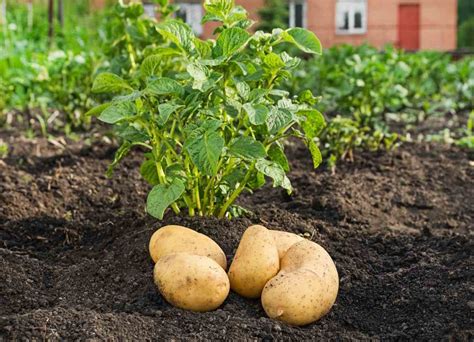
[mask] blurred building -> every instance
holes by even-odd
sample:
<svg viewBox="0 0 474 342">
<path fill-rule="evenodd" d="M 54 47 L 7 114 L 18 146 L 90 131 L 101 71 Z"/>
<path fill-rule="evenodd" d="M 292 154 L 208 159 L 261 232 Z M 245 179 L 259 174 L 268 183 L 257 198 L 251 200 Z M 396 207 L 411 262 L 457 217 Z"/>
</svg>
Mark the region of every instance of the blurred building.
<svg viewBox="0 0 474 342">
<path fill-rule="evenodd" d="M 288 0 L 289 18 L 289 26 L 303 27 L 314 31 L 321 40 L 324 47 L 342 43 L 355 44 L 367 43 L 381 48 L 386 44 L 392 44 L 410 50 L 424 49 L 451 50 L 456 48 L 457 24 L 457 0 Z M 212 37 L 213 24 L 200 25 L 203 14 L 202 1 L 196 0 L 174 0 L 181 5 L 178 16 L 191 25 L 196 33 L 204 37 Z M 258 21 L 258 10 L 265 5 L 265 0 L 236 0 L 236 3 L 246 8 L 252 19 Z M 152 4 L 147 4 L 147 12 L 153 13 Z M 100 3 L 105 0 L 91 0 Z"/>
</svg>

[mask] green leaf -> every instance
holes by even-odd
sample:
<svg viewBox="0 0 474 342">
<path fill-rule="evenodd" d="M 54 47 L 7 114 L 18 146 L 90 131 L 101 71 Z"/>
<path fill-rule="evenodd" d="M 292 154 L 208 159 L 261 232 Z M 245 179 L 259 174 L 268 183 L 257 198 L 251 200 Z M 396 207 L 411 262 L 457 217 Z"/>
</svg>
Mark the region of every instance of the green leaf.
<svg viewBox="0 0 474 342">
<path fill-rule="evenodd" d="M 272 70 L 278 70 L 286 66 L 285 65 L 285 64 L 280 57 L 276 54 L 272 52 L 265 56 L 263 60 L 264 64 Z"/>
<path fill-rule="evenodd" d="M 190 26 L 178 20 L 167 20 L 166 22 L 157 26 L 157 29 L 160 34 L 174 43 L 179 47 L 188 52 L 192 51 L 194 47 L 194 42 L 195 36 Z"/>
<path fill-rule="evenodd" d="M 178 109 L 183 107 L 182 105 L 178 105 L 173 103 L 164 103 L 159 105 L 158 106 L 158 110 L 159 114 L 157 122 L 158 120 L 159 125 L 165 125 L 168 120 L 171 114 L 177 110 Z"/>
<path fill-rule="evenodd" d="M 244 100 L 248 100 L 248 98 L 250 94 L 250 86 L 245 82 L 237 82 L 236 85 L 237 90 L 239 94 Z"/>
<path fill-rule="evenodd" d="M 282 148 L 275 143 L 271 145 L 270 149 L 268 151 L 268 155 L 271 160 L 281 166 L 285 172 L 289 172 L 290 169 L 288 160 Z"/>
<path fill-rule="evenodd" d="M 312 157 L 314 168 L 316 168 L 321 164 L 322 160 L 322 156 L 320 150 L 314 141 L 312 141 L 312 140 L 308 142 L 308 147 L 312 156 Z"/>
<path fill-rule="evenodd" d="M 247 103 L 243 105 L 243 107 L 247 114 L 249 118 L 249 120 L 252 125 L 261 125 L 265 123 L 267 119 L 269 113 L 268 109 L 265 105 L 261 104 L 253 104 Z"/>
<path fill-rule="evenodd" d="M 160 66 L 163 59 L 162 56 L 158 55 L 151 55 L 144 59 L 141 65 L 140 69 L 143 77 L 145 78 L 151 76 L 158 76 L 161 74 L 160 70 Z"/>
<path fill-rule="evenodd" d="M 104 110 L 97 119 L 110 124 L 113 124 L 121 120 L 126 119 L 132 117 L 135 113 L 135 107 L 134 103 L 130 102 L 118 102 L 113 104 Z"/>
<path fill-rule="evenodd" d="M 293 191 L 292 190 L 292 186 L 283 169 L 279 164 L 264 159 L 260 159 L 256 164 L 256 169 L 265 175 L 273 179 L 273 187 L 281 187 L 285 189 L 289 192 Z"/>
<path fill-rule="evenodd" d="M 184 92 L 182 85 L 176 81 L 170 78 L 165 77 L 161 77 L 148 82 L 146 90 L 147 93 L 157 96 L 160 95 L 174 95 L 181 96 Z"/>
<path fill-rule="evenodd" d="M 106 109 L 113 104 L 111 103 L 106 103 L 99 105 L 91 109 L 87 112 L 86 111 L 85 116 L 95 116 L 99 115 Z"/>
<path fill-rule="evenodd" d="M 130 90 L 128 91 L 134 90 L 127 83 L 127 82 L 120 77 L 116 75 L 111 73 L 106 72 L 98 75 L 95 79 L 93 83 L 92 90 L 95 93 L 114 93 L 119 92 L 125 90 Z"/>
<path fill-rule="evenodd" d="M 310 109 L 308 110 L 297 111 L 299 116 L 303 116 L 307 119 L 305 121 L 301 122 L 301 126 L 306 136 L 310 139 L 316 138 L 325 127 L 325 120 L 323 115 L 318 111 L 314 109 Z"/>
<path fill-rule="evenodd" d="M 106 172 L 106 177 L 111 177 L 114 169 L 117 164 L 127 155 L 133 145 L 130 142 L 126 141 L 122 143 L 122 144 L 117 150 L 115 153 L 113 162 L 110 164 Z"/>
<path fill-rule="evenodd" d="M 255 171 L 252 175 L 252 176 L 248 182 L 247 185 L 250 189 L 255 190 L 261 188 L 264 184 L 265 186 L 265 175 L 262 173 L 258 171 Z"/>
<path fill-rule="evenodd" d="M 147 133 L 136 128 L 130 125 L 126 125 L 123 127 L 119 127 L 117 131 L 117 135 L 123 139 L 133 143 L 136 142 L 145 142 L 149 140 L 150 138 Z"/>
<path fill-rule="evenodd" d="M 217 172 L 218 161 L 221 155 L 225 143 L 223 138 L 215 131 L 207 131 L 203 132 L 200 129 L 196 129 L 185 142 L 184 146 L 194 164 L 195 164 L 199 171 L 207 175 L 212 176 L 216 174 Z"/>
<path fill-rule="evenodd" d="M 213 50 L 213 56 L 218 57 L 222 56 L 226 57 L 230 56 L 240 49 L 242 49 L 248 41 L 250 36 L 248 32 L 241 28 L 233 27 L 234 28 L 224 29 L 217 39 L 216 44 Z"/>
<path fill-rule="evenodd" d="M 298 48 L 304 52 L 314 54 L 322 54 L 322 46 L 319 40 L 314 33 L 308 30 L 301 28 L 290 28 L 282 33 L 282 36 L 285 41 L 292 43 L 298 47 Z"/>
<path fill-rule="evenodd" d="M 143 162 L 140 168 L 140 173 L 145 180 L 151 185 L 156 185 L 159 183 L 159 179 L 157 171 L 155 162 L 152 160 L 145 160 L 147 161 Z"/>
<path fill-rule="evenodd" d="M 292 121 L 293 117 L 290 111 L 282 108 L 272 107 L 268 115 L 266 122 L 268 130 L 270 134 L 274 134 L 286 126 Z"/>
<path fill-rule="evenodd" d="M 178 179 L 174 179 L 172 183 L 168 185 L 161 184 L 155 185 L 148 195 L 147 200 L 147 212 L 152 216 L 161 220 L 163 218 L 165 210 L 172 204 L 181 197 L 185 190 L 185 187 L 182 181 Z"/>
<path fill-rule="evenodd" d="M 213 20 L 214 21 L 222 21 L 230 12 L 234 6 L 234 0 L 205 0 L 204 4 L 204 8 L 207 13 L 206 16 L 210 16 L 205 20 L 209 21 Z"/>
<path fill-rule="evenodd" d="M 249 136 L 242 136 L 233 140 L 229 148 L 229 152 L 234 155 L 240 158 L 251 160 L 258 159 L 266 157 L 266 152 L 264 147 L 262 143 Z"/>
<path fill-rule="evenodd" d="M 199 64 L 193 64 L 195 63 L 191 64 L 190 64 L 186 67 L 187 71 L 191 76 L 194 80 L 192 88 L 194 89 L 203 90 L 203 87 L 208 78 L 207 75 L 206 71 L 207 71 L 205 67 Z"/>
</svg>

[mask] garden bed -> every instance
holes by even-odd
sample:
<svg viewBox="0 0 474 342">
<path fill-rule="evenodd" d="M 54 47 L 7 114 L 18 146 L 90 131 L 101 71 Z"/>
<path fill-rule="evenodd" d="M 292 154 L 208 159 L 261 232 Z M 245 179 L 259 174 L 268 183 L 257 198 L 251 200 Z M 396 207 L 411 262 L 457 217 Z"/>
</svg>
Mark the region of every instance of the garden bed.
<svg viewBox="0 0 474 342">
<path fill-rule="evenodd" d="M 148 187 L 138 174 L 139 154 L 134 154 L 117 168 L 115 177 L 108 179 L 103 175 L 113 156 L 114 147 L 104 143 L 85 144 L 69 142 L 62 148 L 60 139 L 51 144 L 44 139 L 33 140 L 3 135 L 10 148 L 9 156 L 0 162 L 0 259 L 2 272 L 0 278 L 0 339 L 113 339 L 136 340 L 165 338 L 178 340 L 199 339 L 324 339 L 333 338 L 438 340 L 447 338 L 465 340 L 473 339 L 471 314 L 473 307 L 472 264 L 474 208 L 474 174 L 473 155 L 461 150 L 437 145 L 406 144 L 392 153 L 365 153 L 357 155 L 354 163 L 340 163 L 335 176 L 323 168 L 312 171 L 312 163 L 306 150 L 298 144 L 289 147 L 292 169 L 289 176 L 296 191 L 291 198 L 281 190 L 268 186 L 251 196 L 242 196 L 240 204 L 254 211 L 253 216 L 230 221 L 204 218 L 177 217 L 169 212 L 161 224 L 144 213 L 144 206 Z M 152 278 L 153 264 L 148 255 L 147 246 L 150 235 L 161 225 L 173 223 L 191 227 L 216 239 L 231 260 L 243 230 L 252 223 L 260 223 L 270 228 L 304 234 L 324 246 L 335 260 L 340 276 L 340 292 L 333 310 L 317 323 L 301 328 L 290 327 L 267 318 L 258 300 L 244 299 L 232 293 L 219 310 L 206 313 L 192 313 L 175 308 L 166 303 L 155 288 Z"/>
</svg>

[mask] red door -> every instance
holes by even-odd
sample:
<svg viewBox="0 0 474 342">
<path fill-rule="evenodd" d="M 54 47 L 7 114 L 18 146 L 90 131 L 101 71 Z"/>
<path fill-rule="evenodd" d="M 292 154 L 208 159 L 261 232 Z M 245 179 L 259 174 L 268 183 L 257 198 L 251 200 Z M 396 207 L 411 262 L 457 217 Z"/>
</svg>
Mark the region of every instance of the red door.
<svg viewBox="0 0 474 342">
<path fill-rule="evenodd" d="M 398 38 L 399 47 L 409 50 L 416 50 L 420 48 L 420 6 L 417 4 L 399 4 L 398 29 Z"/>
</svg>

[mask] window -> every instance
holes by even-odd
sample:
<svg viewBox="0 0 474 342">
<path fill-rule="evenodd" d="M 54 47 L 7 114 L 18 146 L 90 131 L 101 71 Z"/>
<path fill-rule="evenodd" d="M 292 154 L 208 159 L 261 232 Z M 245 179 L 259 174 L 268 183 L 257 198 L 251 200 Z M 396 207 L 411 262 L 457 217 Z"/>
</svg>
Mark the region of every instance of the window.
<svg viewBox="0 0 474 342">
<path fill-rule="evenodd" d="M 144 14 L 149 17 L 152 18 L 156 18 L 155 7 L 157 5 L 149 3 L 144 3 L 143 6 L 144 10 Z"/>
<path fill-rule="evenodd" d="M 300 27 L 305 28 L 306 26 L 306 19 L 307 7 L 306 0 L 289 0 L 289 26 L 292 27 Z"/>
<path fill-rule="evenodd" d="M 336 7 L 336 33 L 341 34 L 362 34 L 366 32 L 367 28 L 367 0 L 337 0 Z"/>
<path fill-rule="evenodd" d="M 203 11 L 202 6 L 200 2 L 195 3 L 187 2 L 178 2 L 179 9 L 176 15 L 192 27 L 193 30 L 196 35 L 201 35 L 203 32 L 203 28 L 201 22 L 203 15 Z"/>
</svg>

